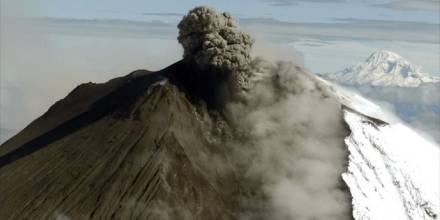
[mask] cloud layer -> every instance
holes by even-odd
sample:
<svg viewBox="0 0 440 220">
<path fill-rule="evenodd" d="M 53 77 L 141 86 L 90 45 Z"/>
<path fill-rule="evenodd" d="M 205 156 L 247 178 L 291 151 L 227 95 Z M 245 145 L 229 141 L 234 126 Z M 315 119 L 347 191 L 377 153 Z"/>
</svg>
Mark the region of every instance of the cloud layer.
<svg viewBox="0 0 440 220">
<path fill-rule="evenodd" d="M 299 3 L 307 3 L 311 2 L 316 3 L 335 3 L 344 2 L 347 0 L 262 0 L 265 2 L 269 3 L 270 5 L 277 6 L 289 6 L 296 5 Z"/>
<path fill-rule="evenodd" d="M 440 1 L 436 0 L 399 0 L 391 2 L 377 5 L 383 7 L 395 10 L 414 11 L 430 11 L 438 13 L 440 13 Z"/>
<path fill-rule="evenodd" d="M 240 22 L 244 28 L 252 33 L 254 32 L 265 35 L 272 40 L 281 41 L 292 41 L 299 38 L 311 38 L 329 40 L 334 40 L 339 39 L 350 40 L 375 41 L 379 40 L 384 41 L 405 41 L 419 43 L 439 43 L 440 41 L 438 37 L 440 33 L 440 29 L 438 24 L 421 23 L 378 20 L 366 20 L 348 19 L 338 20 L 340 23 L 299 23 L 283 22 L 272 19 L 251 18 L 247 19 L 241 19 Z"/>
</svg>

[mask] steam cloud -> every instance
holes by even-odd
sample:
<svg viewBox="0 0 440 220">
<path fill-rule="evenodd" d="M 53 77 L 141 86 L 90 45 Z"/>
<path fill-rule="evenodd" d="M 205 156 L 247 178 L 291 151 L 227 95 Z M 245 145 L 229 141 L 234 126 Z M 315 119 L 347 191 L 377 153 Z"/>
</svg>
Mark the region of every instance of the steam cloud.
<svg viewBox="0 0 440 220">
<path fill-rule="evenodd" d="M 344 171 L 348 153 L 343 142 L 348 133 L 344 125 L 339 103 L 310 73 L 292 62 L 283 62 L 273 63 L 261 58 L 251 59 L 250 52 L 253 42 L 250 36 L 238 30 L 235 22 L 228 13 L 219 14 L 207 7 L 197 7 L 189 12 L 179 24 L 179 41 L 184 49 L 184 60 L 196 62 L 198 66 L 208 74 L 232 74 L 234 82 L 245 88 L 242 92 L 242 99 L 228 102 L 223 110 L 234 137 L 225 143 L 232 149 L 238 167 L 245 167 L 243 177 L 244 185 L 251 186 L 262 183 L 256 188 L 262 191 L 258 199 L 253 198 L 243 207 L 252 207 L 251 210 L 261 210 L 257 213 L 245 210 L 239 216 L 244 219 L 329 219 L 342 220 L 351 218 L 351 207 L 349 195 L 340 176 Z M 242 201 L 249 201 L 243 197 Z"/>
<path fill-rule="evenodd" d="M 348 154 L 344 146 L 343 140 L 347 133 L 343 123 L 339 104 L 312 76 L 301 67 L 292 63 L 280 62 L 276 64 L 260 59 L 255 59 L 252 65 L 254 75 L 251 79 L 253 86 L 249 92 L 245 103 L 232 103 L 227 107 L 239 133 L 245 133 L 246 139 L 245 143 L 237 143 L 237 156 L 251 165 L 246 173 L 248 178 L 263 181 L 262 185 L 263 193 L 269 197 L 270 219 L 333 219 L 342 220 L 351 218 L 351 209 L 350 198 L 339 175 L 345 171 L 345 163 Z"/>
</svg>

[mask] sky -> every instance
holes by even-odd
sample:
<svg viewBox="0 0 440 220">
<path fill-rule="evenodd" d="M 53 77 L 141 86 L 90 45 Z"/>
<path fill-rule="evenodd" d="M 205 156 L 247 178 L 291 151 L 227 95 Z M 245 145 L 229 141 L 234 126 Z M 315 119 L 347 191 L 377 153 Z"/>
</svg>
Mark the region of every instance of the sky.
<svg viewBox="0 0 440 220">
<path fill-rule="evenodd" d="M 153 19 L 162 19 L 168 16 L 170 20 L 178 21 L 179 17 L 195 6 L 202 5 L 210 6 L 223 11 L 228 11 L 238 17 L 257 18 L 271 18 L 282 21 L 297 22 L 334 22 L 340 19 L 352 18 L 370 20 L 386 20 L 420 22 L 438 23 L 438 0 L 408 0 L 404 1 L 386 0 L 242 0 L 238 1 L 232 0 L 189 1 L 173 0 L 150 1 L 138 0 L 130 0 L 126 1 L 114 0 L 101 1 L 97 0 L 79 0 L 75 1 L 65 0 L 28 0 L 22 1 L 2 0 L 2 13 L 17 14 L 28 16 L 37 17 L 77 18 L 86 19 L 122 19 L 142 21 Z"/>
<path fill-rule="evenodd" d="M 56 101 L 62 98 L 78 84 L 86 82 L 104 82 L 112 78 L 124 75 L 136 69 L 158 70 L 180 59 L 182 54 L 182 50 L 176 39 L 177 35 L 177 23 L 188 10 L 199 5 L 206 5 L 221 11 L 228 11 L 239 20 L 240 27 L 251 34 L 256 40 L 254 55 L 272 56 L 278 59 L 289 60 L 301 60 L 307 68 L 316 73 L 329 73 L 341 70 L 365 59 L 374 51 L 382 49 L 393 51 L 401 55 L 431 74 L 440 74 L 440 0 L 246 0 L 188 1 L 166 0 L 156 1 L 134 0 L 121 1 L 111 0 L 102 1 L 98 0 L 0 0 L 1 20 L 0 55 L 0 125 L 2 136 L 15 133 L 44 112 Z"/>
<path fill-rule="evenodd" d="M 98 0 L 26 0 L 22 1 L 6 0 L 1 0 L 1 17 L 16 17 L 90 20 L 100 21 L 105 20 L 119 20 L 143 22 L 152 22 L 159 21 L 169 24 L 169 34 L 160 37 L 169 37 L 177 34 L 175 25 L 188 10 L 199 5 L 205 5 L 213 7 L 220 11 L 229 11 L 237 18 L 253 28 L 248 31 L 258 36 L 264 41 L 283 40 L 296 50 L 303 53 L 306 66 L 314 72 L 332 72 L 345 67 L 361 60 L 377 49 L 389 49 L 401 54 L 430 73 L 439 74 L 440 70 L 438 63 L 439 46 L 440 0 L 246 0 L 236 1 L 232 0 L 188 1 L 168 0 L 154 1 L 132 0 L 127 1 L 113 0 L 102 1 Z M 317 62 L 321 56 L 329 57 L 323 52 L 331 47 L 331 52 L 345 52 L 346 48 L 354 46 L 358 51 L 345 59 Z M 325 49 L 317 53 L 317 45 L 307 44 L 311 41 L 320 40 L 320 46 Z M 419 56 L 426 48 L 431 48 L 424 57 Z M 414 43 L 415 48 L 407 49 L 407 42 Z M 289 35 L 281 39 L 282 34 Z M 264 25 L 264 29 L 257 27 Z"/>
</svg>

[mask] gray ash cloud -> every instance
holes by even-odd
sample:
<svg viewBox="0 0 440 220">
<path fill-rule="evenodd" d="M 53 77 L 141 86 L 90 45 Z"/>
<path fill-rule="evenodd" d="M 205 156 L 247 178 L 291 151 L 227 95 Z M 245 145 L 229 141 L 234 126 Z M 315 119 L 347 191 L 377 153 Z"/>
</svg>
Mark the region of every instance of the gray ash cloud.
<svg viewBox="0 0 440 220">
<path fill-rule="evenodd" d="M 257 189 L 259 196 L 241 199 L 243 207 L 250 207 L 261 212 L 245 211 L 239 214 L 240 219 L 257 219 L 261 218 L 280 219 L 333 219 L 338 220 L 351 219 L 351 204 L 350 197 L 341 178 L 341 173 L 345 172 L 348 153 L 343 142 L 348 133 L 343 121 L 339 102 L 306 70 L 297 61 L 289 62 L 271 61 L 270 59 L 252 58 L 250 52 L 254 42 L 249 35 L 238 30 L 236 23 L 228 13 L 220 14 L 207 7 L 197 7 L 189 12 L 179 24 L 179 41 L 184 49 L 184 60 L 193 61 L 207 74 L 230 74 L 233 83 L 240 87 L 240 99 L 229 100 L 221 111 L 233 133 L 232 138 L 224 142 L 222 147 L 230 149 L 237 167 L 243 169 L 242 182 Z"/>
<path fill-rule="evenodd" d="M 192 59 L 203 69 L 213 67 L 223 72 L 239 72 L 247 69 L 251 60 L 250 51 L 253 44 L 252 38 L 247 34 L 239 30 L 236 23 L 229 13 L 218 13 L 213 9 L 206 7 L 197 7 L 187 13 L 178 25 L 179 31 L 178 39 L 184 49 L 184 59 Z"/>
</svg>

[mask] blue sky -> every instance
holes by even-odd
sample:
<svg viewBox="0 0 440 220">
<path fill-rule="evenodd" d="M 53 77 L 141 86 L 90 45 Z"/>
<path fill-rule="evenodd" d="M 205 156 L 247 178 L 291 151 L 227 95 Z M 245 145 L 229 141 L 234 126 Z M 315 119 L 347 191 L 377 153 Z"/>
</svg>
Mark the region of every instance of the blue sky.
<svg viewBox="0 0 440 220">
<path fill-rule="evenodd" d="M 2 0 L 2 13 L 8 13 L 36 17 L 52 17 L 98 19 L 122 19 L 143 21 L 153 19 L 162 19 L 167 16 L 152 16 L 147 13 L 169 13 L 182 14 L 197 5 L 207 5 L 223 11 L 228 11 L 239 17 L 266 18 L 273 18 L 281 21 L 300 22 L 336 22 L 340 19 L 353 18 L 357 19 L 378 20 L 411 21 L 434 23 L 439 23 L 438 0 L 345 0 L 244 0 L 236 1 L 232 0 L 188 1 L 168 0 L 154 1 L 132 0 L 125 1 L 115 0 L 100 1 L 96 0 L 28 0 L 24 1 L 8 0 Z M 406 9 L 402 7 L 412 2 L 414 6 Z M 178 20 L 179 16 L 171 16 L 170 20 Z"/>
<path fill-rule="evenodd" d="M 229 11 L 239 20 L 241 28 L 250 33 L 257 40 L 253 53 L 277 59 L 302 61 L 307 69 L 319 73 L 334 72 L 362 61 L 375 51 L 382 49 L 394 51 L 431 74 L 440 74 L 440 0 L 246 0 L 188 1 L 166 0 L 156 1 L 134 0 L 121 1 L 111 0 L 0 0 L 1 17 L 0 36 L 0 129 L 11 134 L 21 129 L 31 121 L 43 113 L 56 101 L 62 98 L 78 84 L 86 82 L 104 82 L 112 78 L 126 74 L 135 69 L 158 70 L 180 59 L 182 55 L 182 50 L 176 39 L 177 35 L 176 24 L 189 9 L 199 5 L 207 5 L 215 8 L 219 11 Z"/>
</svg>

